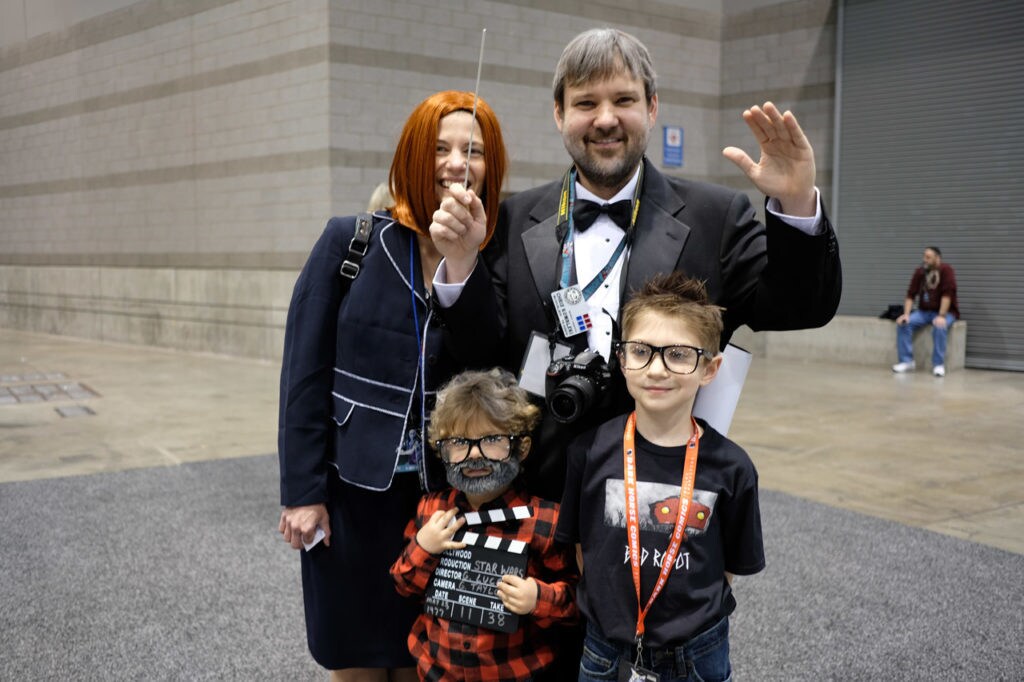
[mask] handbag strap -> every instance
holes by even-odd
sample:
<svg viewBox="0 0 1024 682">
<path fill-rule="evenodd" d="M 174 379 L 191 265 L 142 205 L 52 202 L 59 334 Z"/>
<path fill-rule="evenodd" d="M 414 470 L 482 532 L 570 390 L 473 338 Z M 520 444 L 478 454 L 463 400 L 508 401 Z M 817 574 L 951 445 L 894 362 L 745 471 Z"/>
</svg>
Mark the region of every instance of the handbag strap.
<svg viewBox="0 0 1024 682">
<path fill-rule="evenodd" d="M 371 213 L 365 212 L 356 215 L 355 230 L 354 235 L 350 241 L 348 255 L 341 265 L 339 272 L 342 277 L 348 279 L 347 285 L 350 286 L 361 270 L 361 262 L 367 251 L 368 245 L 373 229 L 373 217 Z"/>
</svg>

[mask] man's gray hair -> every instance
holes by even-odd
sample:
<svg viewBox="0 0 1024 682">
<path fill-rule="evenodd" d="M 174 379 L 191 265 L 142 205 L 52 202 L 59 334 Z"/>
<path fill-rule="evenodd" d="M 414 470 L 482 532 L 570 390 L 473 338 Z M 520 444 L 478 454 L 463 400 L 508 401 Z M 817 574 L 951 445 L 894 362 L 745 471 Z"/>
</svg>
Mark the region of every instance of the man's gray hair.
<svg viewBox="0 0 1024 682">
<path fill-rule="evenodd" d="M 624 68 L 633 78 L 640 78 L 644 84 L 646 100 L 648 104 L 656 93 L 656 76 L 650 55 L 646 47 L 633 35 L 611 28 L 595 28 L 579 34 L 566 46 L 557 65 L 553 81 L 554 100 L 559 107 L 563 106 L 563 100 L 566 87 L 574 87 L 595 79 L 600 80 L 615 76 Z"/>
</svg>

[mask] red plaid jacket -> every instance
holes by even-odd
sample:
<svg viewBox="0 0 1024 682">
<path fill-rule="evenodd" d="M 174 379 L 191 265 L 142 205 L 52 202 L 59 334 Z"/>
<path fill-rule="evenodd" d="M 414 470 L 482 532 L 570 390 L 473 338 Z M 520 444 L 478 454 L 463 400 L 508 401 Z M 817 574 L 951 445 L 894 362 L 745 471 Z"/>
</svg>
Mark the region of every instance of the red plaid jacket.
<svg viewBox="0 0 1024 682">
<path fill-rule="evenodd" d="M 534 515 L 518 522 L 499 523 L 472 529 L 477 532 L 525 542 L 529 545 L 527 575 L 536 579 L 540 589 L 537 605 L 532 614 L 520 617 L 520 627 L 515 633 L 508 634 L 450 621 L 423 613 L 415 622 L 408 638 L 409 651 L 416 658 L 420 679 L 435 681 L 467 681 L 510 682 L 527 680 L 554 660 L 551 626 L 576 620 L 577 614 L 574 593 L 578 575 L 571 547 L 555 543 L 554 535 L 557 522 L 558 504 L 527 495 L 516 487 L 484 506 L 480 510 L 527 505 L 532 509 Z M 415 534 L 435 511 L 449 509 L 457 505 L 463 512 L 472 510 L 462 492 L 450 490 L 428 494 L 420 500 L 416 516 L 405 529 L 406 548 L 390 570 L 399 593 L 408 596 L 423 596 L 439 560 L 416 543 Z"/>
</svg>

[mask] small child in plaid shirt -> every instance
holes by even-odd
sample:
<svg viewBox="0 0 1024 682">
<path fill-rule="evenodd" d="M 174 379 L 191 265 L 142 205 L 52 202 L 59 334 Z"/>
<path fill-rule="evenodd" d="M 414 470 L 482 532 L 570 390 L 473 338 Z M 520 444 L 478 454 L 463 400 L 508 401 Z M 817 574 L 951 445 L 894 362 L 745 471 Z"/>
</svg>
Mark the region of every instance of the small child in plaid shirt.
<svg viewBox="0 0 1024 682">
<path fill-rule="evenodd" d="M 465 524 L 464 512 L 527 506 L 533 511 L 528 518 L 486 525 L 479 533 L 528 544 L 527 576 L 505 575 L 498 581 L 497 591 L 505 610 L 520 616 L 518 630 L 509 634 L 424 613 L 415 622 L 407 642 L 421 680 L 512 682 L 532 679 L 553 662 L 559 627 L 577 618 L 573 589 L 578 578 L 572 546 L 554 542 L 559 504 L 528 495 L 517 478 L 532 443 L 529 434 L 539 419 L 539 411 L 512 375 L 499 369 L 488 372 L 470 371 L 456 376 L 439 392 L 429 428 L 430 439 L 446 467 L 451 490 L 424 495 L 405 532 L 407 546 L 390 570 L 400 594 L 423 597 L 443 551 L 461 549 L 466 545 L 452 539 Z"/>
</svg>

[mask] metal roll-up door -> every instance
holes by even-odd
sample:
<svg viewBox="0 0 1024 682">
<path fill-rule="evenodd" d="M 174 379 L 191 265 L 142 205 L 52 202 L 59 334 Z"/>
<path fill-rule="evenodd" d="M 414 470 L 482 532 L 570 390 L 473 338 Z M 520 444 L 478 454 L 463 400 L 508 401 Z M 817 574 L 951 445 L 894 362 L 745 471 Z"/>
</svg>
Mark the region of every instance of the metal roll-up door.
<svg viewBox="0 0 1024 682">
<path fill-rule="evenodd" d="M 944 261 L 956 268 L 960 314 L 968 323 L 967 366 L 1024 371 L 1024 2 L 969 0 L 845 0 L 840 7 L 837 35 L 837 125 L 835 211 L 844 269 L 843 315 L 877 315 L 889 304 L 900 303 L 925 246 L 940 246 Z"/>
</svg>

